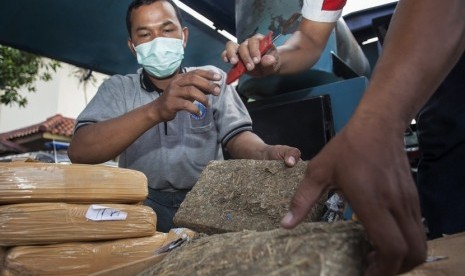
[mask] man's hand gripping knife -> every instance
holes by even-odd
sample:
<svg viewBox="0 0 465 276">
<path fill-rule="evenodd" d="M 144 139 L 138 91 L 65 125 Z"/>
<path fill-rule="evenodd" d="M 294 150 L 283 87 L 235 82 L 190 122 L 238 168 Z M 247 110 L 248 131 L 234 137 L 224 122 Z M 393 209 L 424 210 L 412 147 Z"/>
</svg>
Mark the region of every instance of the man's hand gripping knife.
<svg viewBox="0 0 465 276">
<path fill-rule="evenodd" d="M 227 76 L 226 82 L 228 85 L 235 81 L 240 77 L 246 72 L 246 67 L 242 60 L 240 58 L 239 60 L 231 69 L 228 73 Z M 273 44 L 273 33 L 274 32 L 270 31 L 267 36 L 266 36 L 261 40 L 260 41 L 259 46 L 260 54 L 263 55 L 270 49 Z"/>
</svg>

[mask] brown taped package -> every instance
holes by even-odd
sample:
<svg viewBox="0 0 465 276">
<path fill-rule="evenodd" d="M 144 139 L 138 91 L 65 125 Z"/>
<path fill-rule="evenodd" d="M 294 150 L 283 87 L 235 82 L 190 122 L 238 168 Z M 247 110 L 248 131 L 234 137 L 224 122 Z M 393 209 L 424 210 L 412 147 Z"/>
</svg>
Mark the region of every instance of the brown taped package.
<svg viewBox="0 0 465 276">
<path fill-rule="evenodd" d="M 167 234 L 158 232 L 154 235 L 149 237 L 126 239 L 105 242 L 85 243 L 69 243 L 41 246 L 22 246 L 14 247 L 9 251 L 5 261 L 5 275 L 87 275 L 92 273 L 128 262 L 154 255 L 156 250 L 164 244 Z"/>
<path fill-rule="evenodd" d="M 67 243 L 54 245 L 38 246 L 20 246 L 11 248 L 8 252 L 5 262 L 5 270 L 2 272 L 6 275 L 23 275 L 27 274 L 44 275 L 87 275 L 98 272 L 108 270 L 115 269 L 129 263 L 142 260 L 157 255 L 156 251 L 165 245 L 180 238 L 185 234 L 192 238 L 194 237 L 195 233 L 188 229 L 184 228 L 172 229 L 169 233 L 156 232 L 153 236 L 140 238 L 124 239 L 104 242 L 84 243 Z"/>
<path fill-rule="evenodd" d="M 148 194 L 147 179 L 145 175 L 138 171 L 101 165 L 67 164 L 57 164 L 26 162 L 14 162 L 0 164 L 0 204 L 26 203 L 37 202 L 56 202 L 79 203 L 107 202 L 112 203 L 137 203 L 143 201 Z"/>
<path fill-rule="evenodd" d="M 168 234 L 165 242 L 162 248 L 158 249 L 159 254 L 131 262 L 126 262 L 118 266 L 113 267 L 93 273 L 88 276 L 119 276 L 136 275 L 149 267 L 151 267 L 163 260 L 163 258 L 169 253 L 164 253 L 172 250 L 176 250 L 179 246 L 184 244 L 183 242 L 179 243 L 179 238 L 185 241 L 189 241 L 199 236 L 197 235 L 199 234 L 187 228 L 175 228 L 170 230 Z M 168 251 L 162 249 L 167 249 L 167 246 L 169 246 Z M 175 244 L 173 247 L 173 241 Z"/>
<path fill-rule="evenodd" d="M 428 256 L 429 262 L 426 262 L 407 273 L 400 275 L 405 276 L 445 276 L 464 275 L 465 267 L 465 232 L 445 236 L 444 237 L 428 241 Z"/>
<path fill-rule="evenodd" d="M 4 266 L 4 261 L 6 254 L 6 248 L 0 246 L 0 275 L 3 275 L 2 271 Z"/>
<path fill-rule="evenodd" d="M 103 204 L 102 206 L 107 207 L 112 209 L 106 209 L 115 217 L 123 212 L 128 214 L 125 220 L 110 220 L 99 221 L 87 219 L 86 214 L 89 208 L 95 205 L 81 204 L 53 203 L 26 203 L 24 204 L 15 204 L 0 206 L 0 227 L 1 231 L 0 240 L 0 246 L 9 246 L 43 244 L 50 244 L 79 241 L 80 242 L 118 239 L 151 236 L 155 233 L 156 227 L 156 215 L 152 208 L 141 205 L 115 204 Z M 100 209 L 93 212 L 100 212 L 105 209 Z M 120 212 L 113 212 L 113 209 Z"/>
</svg>

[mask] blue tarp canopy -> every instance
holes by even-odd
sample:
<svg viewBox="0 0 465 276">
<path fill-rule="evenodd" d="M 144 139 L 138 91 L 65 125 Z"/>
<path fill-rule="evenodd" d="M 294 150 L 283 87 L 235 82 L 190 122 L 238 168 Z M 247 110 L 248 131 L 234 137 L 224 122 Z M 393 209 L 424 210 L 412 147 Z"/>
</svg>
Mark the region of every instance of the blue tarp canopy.
<svg viewBox="0 0 465 276">
<path fill-rule="evenodd" d="M 26 51 L 106 74 L 123 74 L 135 72 L 138 66 L 127 46 L 127 40 L 128 36 L 125 23 L 126 10 L 131 0 L 1 0 L 0 5 L 0 44 Z M 227 39 L 188 14 L 183 12 L 184 23 L 190 30 L 190 37 L 188 43 L 184 65 L 197 65 L 212 64 L 224 69 L 228 69 L 227 65 L 222 62 L 220 56 Z M 227 30 L 230 34 L 235 34 L 234 16 L 234 0 L 217 1 L 209 0 L 182 1 L 202 14 L 208 14 L 209 19 L 214 22 L 217 28 Z"/>
</svg>

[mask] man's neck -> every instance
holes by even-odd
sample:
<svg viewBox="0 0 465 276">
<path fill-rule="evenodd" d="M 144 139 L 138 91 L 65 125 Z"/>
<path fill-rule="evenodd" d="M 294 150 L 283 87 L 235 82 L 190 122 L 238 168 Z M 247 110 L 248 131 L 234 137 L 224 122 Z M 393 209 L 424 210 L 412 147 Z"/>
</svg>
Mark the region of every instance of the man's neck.
<svg viewBox="0 0 465 276">
<path fill-rule="evenodd" d="M 144 71 L 144 75 L 149 79 L 151 83 L 155 86 L 156 90 L 159 90 L 164 91 L 166 88 L 170 83 L 175 76 L 181 72 L 181 69 L 178 69 L 174 74 L 168 77 L 164 78 L 157 78 L 150 75 Z"/>
</svg>

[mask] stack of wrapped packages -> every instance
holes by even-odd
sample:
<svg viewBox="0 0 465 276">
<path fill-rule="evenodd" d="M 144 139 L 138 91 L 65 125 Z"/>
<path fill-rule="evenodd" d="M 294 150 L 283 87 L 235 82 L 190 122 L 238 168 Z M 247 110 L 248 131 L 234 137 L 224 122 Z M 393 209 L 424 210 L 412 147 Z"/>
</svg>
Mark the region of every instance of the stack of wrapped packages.
<svg viewBox="0 0 465 276">
<path fill-rule="evenodd" d="M 174 229 L 169 233 L 156 232 L 156 215 L 152 209 L 141 204 L 148 194 L 147 180 L 144 174 L 137 171 L 100 165 L 56 164 L 29 162 L 0 163 L 0 275 L 87 275 L 120 266 L 125 263 L 134 262 L 156 255 L 159 249 L 187 234 L 194 235 L 189 229 Z"/>
</svg>

